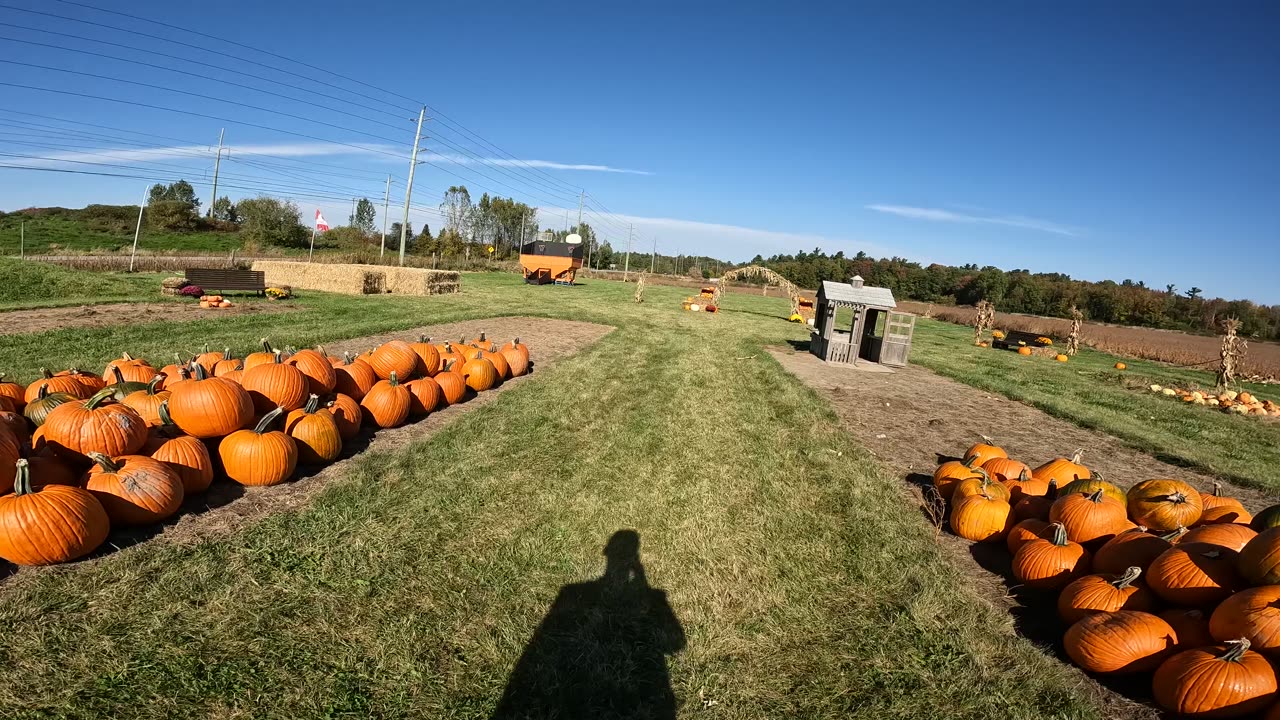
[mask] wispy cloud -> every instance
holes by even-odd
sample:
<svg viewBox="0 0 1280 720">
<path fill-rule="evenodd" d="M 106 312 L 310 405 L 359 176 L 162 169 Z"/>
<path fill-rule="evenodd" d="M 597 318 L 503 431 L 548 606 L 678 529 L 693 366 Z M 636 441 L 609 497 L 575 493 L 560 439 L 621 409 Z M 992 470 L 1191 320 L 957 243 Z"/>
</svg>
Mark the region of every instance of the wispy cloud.
<svg viewBox="0 0 1280 720">
<path fill-rule="evenodd" d="M 914 219 L 942 222 L 997 225 L 1027 229 L 1073 237 L 1080 234 L 1079 229 L 1040 219 L 1011 215 L 977 215 L 960 213 L 945 209 L 881 204 L 865 205 L 867 209 Z"/>
<path fill-rule="evenodd" d="M 85 151 L 51 153 L 38 160 L 25 160 L 24 164 L 45 167 L 68 162 L 116 162 L 123 161 L 140 162 L 185 159 L 203 162 L 215 152 L 213 147 L 200 145 L 141 148 L 103 147 Z M 355 156 L 386 161 L 395 160 L 387 153 L 402 153 L 405 149 L 387 145 L 344 146 L 327 143 L 285 143 L 281 144 L 235 145 L 224 147 L 224 153 L 230 157 L 268 156 L 277 157 L 294 157 Z M 594 164 L 566 163 L 546 160 L 498 158 L 428 152 L 420 155 L 424 161 L 456 165 L 488 165 L 498 167 L 531 167 L 544 169 L 646 175 L 652 172 Z"/>
</svg>

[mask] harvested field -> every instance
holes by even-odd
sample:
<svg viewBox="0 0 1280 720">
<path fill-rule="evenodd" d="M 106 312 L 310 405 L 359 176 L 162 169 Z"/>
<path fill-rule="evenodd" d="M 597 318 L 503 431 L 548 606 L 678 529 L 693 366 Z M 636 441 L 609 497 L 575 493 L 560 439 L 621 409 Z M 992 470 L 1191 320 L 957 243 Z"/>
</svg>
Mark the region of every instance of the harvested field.
<svg viewBox="0 0 1280 720">
<path fill-rule="evenodd" d="M 1218 337 L 1198 335 L 1176 331 L 1085 322 L 1082 337 L 1082 344 L 1113 354 L 1185 366 L 1197 366 L 1211 371 L 1216 368 L 1221 341 Z M 1069 335 L 1071 320 L 1065 319 L 996 312 L 996 329 L 1023 331 L 1062 339 Z M 1243 372 L 1252 379 L 1280 378 L 1280 344 L 1250 340 Z M 976 309 L 969 306 L 941 306 L 903 300 L 899 305 L 900 310 L 960 325 L 971 325 Z"/>
<path fill-rule="evenodd" d="M 200 308 L 196 302 L 119 303 L 0 312 L 0 335 L 33 333 L 72 328 L 91 328 L 159 322 L 183 322 L 237 315 L 277 314 L 293 312 L 301 308 L 287 303 L 238 302 L 231 307 L 213 310 Z"/>
</svg>

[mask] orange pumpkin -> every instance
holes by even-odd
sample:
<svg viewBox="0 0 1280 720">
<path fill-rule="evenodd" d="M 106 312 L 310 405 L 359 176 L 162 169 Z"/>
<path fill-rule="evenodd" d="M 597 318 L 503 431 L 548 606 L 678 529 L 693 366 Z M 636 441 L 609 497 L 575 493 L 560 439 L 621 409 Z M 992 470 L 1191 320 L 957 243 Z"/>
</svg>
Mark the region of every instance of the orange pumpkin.
<svg viewBox="0 0 1280 720">
<path fill-rule="evenodd" d="M 393 371 L 402 383 L 413 378 L 418 366 L 419 358 L 409 344 L 399 340 L 391 340 L 377 347 L 367 361 L 379 378 L 387 381 Z"/>
<path fill-rule="evenodd" d="M 1250 641 L 1242 638 L 1221 645 L 1182 651 L 1165 660 L 1155 672 L 1152 681 L 1154 700 L 1164 709 L 1183 716 L 1198 717 L 1242 717 L 1261 712 L 1274 702 L 1277 690 L 1277 677 L 1270 663 L 1261 655 L 1250 650 Z"/>
<path fill-rule="evenodd" d="M 953 460 L 942 463 L 935 471 L 933 475 L 933 484 L 943 498 L 950 501 L 955 489 L 955 485 L 960 481 L 975 476 L 974 467 L 975 458 L 970 458 L 966 460 Z"/>
<path fill-rule="evenodd" d="M 1029 495 L 1025 493 L 1025 485 L 1023 497 L 1015 504 L 1013 509 L 1015 519 L 1020 521 L 1031 518 L 1043 520 L 1047 522 L 1052 505 L 1058 499 L 1058 489 L 1055 481 L 1050 481 L 1047 485 L 1045 495 Z"/>
<path fill-rule="evenodd" d="M 12 403 L 14 412 L 21 413 L 26 403 L 25 397 L 26 391 L 26 386 L 6 379 L 5 373 L 0 373 L 0 398 L 8 398 Z"/>
<path fill-rule="evenodd" d="M 490 361 L 494 366 L 498 376 L 498 382 L 500 383 L 512 377 L 510 368 L 506 360 L 500 353 L 494 352 L 487 352 L 484 357 Z"/>
<path fill-rule="evenodd" d="M 432 378 L 439 384 L 446 405 L 452 405 L 462 402 L 466 397 L 468 388 L 462 375 L 453 371 L 453 360 L 448 360 L 444 365 L 441 372 Z"/>
<path fill-rule="evenodd" d="M 128 455 L 112 458 L 100 453 L 90 453 L 95 466 L 88 475 L 86 487 L 101 503 L 112 523 L 118 525 L 139 525 L 160 522 L 177 512 L 184 498 L 183 484 L 177 474 L 164 463 L 142 455 Z"/>
<path fill-rule="evenodd" d="M 403 424 L 408 418 L 411 403 L 409 390 L 399 382 L 397 372 L 392 370 L 388 379 L 380 381 L 370 390 L 360 402 L 361 407 L 366 417 L 377 426 L 383 428 L 395 427 Z"/>
<path fill-rule="evenodd" d="M 1076 665 L 1088 671 L 1103 674 L 1122 674 L 1148 672 L 1159 666 L 1177 645 L 1177 637 L 1172 627 L 1158 616 L 1142 611 L 1121 610 L 1116 612 L 1093 614 L 1079 620 L 1068 629 L 1064 637 L 1065 650 Z"/>
<path fill-rule="evenodd" d="M 243 370 L 243 360 L 235 358 L 229 348 L 223 351 L 223 358 L 214 363 L 212 373 L 216 377 L 221 377 L 233 372 Z"/>
<path fill-rule="evenodd" d="M 287 411 L 302 407 L 307 398 L 309 385 L 308 380 L 298 368 L 283 362 L 281 354 L 277 352 L 275 362 L 256 366 L 244 374 L 241 384 L 248 393 L 257 412 L 265 413 L 276 407 L 282 407 Z"/>
<path fill-rule="evenodd" d="M 1246 525 L 1230 523 L 1214 523 L 1200 526 L 1189 531 L 1182 537 L 1181 541 L 1189 543 L 1196 542 L 1216 545 L 1240 552 L 1253 538 L 1257 537 L 1257 533 Z M 1231 508 L 1224 508 L 1229 513 Z"/>
<path fill-rule="evenodd" d="M 526 345 L 522 343 L 518 336 L 511 341 L 505 344 L 500 348 L 499 352 L 512 351 L 521 353 L 524 357 L 527 363 L 531 357 L 530 350 Z"/>
<path fill-rule="evenodd" d="M 1239 524 L 1246 527 L 1252 522 L 1253 517 L 1247 510 L 1231 505 L 1222 505 L 1206 510 L 1201 514 L 1198 524 L 1199 526 L 1218 524 Z"/>
<path fill-rule="evenodd" d="M 410 416 L 423 416 L 437 409 L 443 402 L 442 392 L 437 382 L 432 377 L 423 377 L 404 384 L 410 390 Z"/>
<path fill-rule="evenodd" d="M 1009 489 L 1014 504 L 1026 496 L 1042 496 L 1048 491 L 1049 483 L 1045 481 L 1032 476 L 1029 469 L 1024 466 L 1018 475 L 1003 481 L 1002 484 Z"/>
<path fill-rule="evenodd" d="M 1030 356 L 1033 354 L 1031 348 L 1024 346 L 1018 348 L 1017 353 L 1023 356 Z"/>
<path fill-rule="evenodd" d="M 1029 518 L 1016 523 L 1006 536 L 1006 544 L 1011 555 L 1015 555 L 1023 545 L 1032 540 L 1046 537 L 1046 531 L 1050 528 L 1050 524 L 1044 520 L 1036 518 Z"/>
<path fill-rule="evenodd" d="M 352 397 L 342 393 L 336 393 L 330 397 L 326 405 L 335 421 L 341 437 L 344 441 L 352 439 L 359 434 L 363 416 L 363 412 L 358 402 Z"/>
<path fill-rule="evenodd" d="M 291 411 L 285 419 L 285 431 L 296 442 L 299 462 L 312 465 L 332 462 L 341 454 L 343 444 L 340 431 L 334 418 L 328 409 L 320 408 L 319 395 L 311 394 L 303 408 Z"/>
<path fill-rule="evenodd" d="M 325 355 L 315 350 L 305 349 L 293 354 L 287 362 L 297 368 L 307 380 L 310 393 L 318 395 L 326 394 L 334 390 L 337 382 L 336 371 Z"/>
<path fill-rule="evenodd" d="M 1098 472 L 1092 472 L 1090 476 L 1072 481 L 1060 486 L 1060 496 L 1072 493 L 1083 493 L 1089 495 L 1098 490 L 1102 491 L 1104 495 L 1113 499 L 1127 507 L 1128 498 L 1126 492 L 1114 484 L 1104 480 Z"/>
<path fill-rule="evenodd" d="M 497 386 L 500 381 L 496 368 L 485 353 L 477 351 L 474 356 L 463 365 L 463 375 L 467 386 L 478 392 L 489 390 Z"/>
<path fill-rule="evenodd" d="M 1144 571 L 1164 552 L 1172 547 L 1174 542 L 1182 533 L 1178 531 L 1162 536 L 1150 533 L 1144 528 L 1139 527 L 1126 530 L 1116 535 L 1105 543 L 1094 556 L 1094 568 L 1097 572 L 1111 574 L 1123 573 L 1128 567 L 1135 566 Z"/>
<path fill-rule="evenodd" d="M 171 391 L 156 389 L 165 376 L 157 375 L 149 381 L 146 389 L 133 392 L 123 398 L 120 402 L 136 411 L 148 426 L 160 425 L 159 408 L 171 396 Z"/>
<path fill-rule="evenodd" d="M 345 353 L 346 362 L 335 369 L 335 391 L 353 398 L 358 401 L 378 382 L 378 378 L 372 367 L 362 360 L 352 360 L 350 353 Z"/>
<path fill-rule="evenodd" d="M 275 362 L 275 356 L 276 352 L 272 347 L 267 338 L 262 338 L 260 342 L 264 350 L 252 353 L 245 357 L 243 363 L 243 370 L 247 371 L 259 365 L 272 363 Z"/>
<path fill-rule="evenodd" d="M 1252 585 L 1265 585 L 1280 584 L 1280 527 L 1273 527 L 1260 532 L 1256 537 L 1250 540 L 1239 554 L 1238 567 L 1241 575 Z"/>
<path fill-rule="evenodd" d="M 20 459 L 15 464 L 14 494 L 0 495 L 0 557 L 15 564 L 27 566 L 56 564 L 86 556 L 104 543 L 109 531 L 110 521 L 100 502 L 89 492 L 80 488 L 61 485 L 49 485 L 34 489 L 30 479 L 28 461 Z"/>
<path fill-rule="evenodd" d="M 1127 493 L 1128 512 L 1134 522 L 1157 531 L 1168 531 L 1181 527 L 1191 527 L 1199 520 L 1203 510 L 1200 493 L 1189 485 L 1178 480 L 1147 480 L 1136 484 Z"/>
<path fill-rule="evenodd" d="M 78 399 L 87 399 L 96 393 L 89 385 L 74 375 L 54 375 L 42 367 L 41 372 L 43 376 L 27 386 L 24 395 L 24 402 L 29 404 L 40 398 L 42 390 L 47 394 L 64 393 Z"/>
<path fill-rule="evenodd" d="M 1002 483 L 1007 483 L 1012 480 L 1017 480 L 1024 472 L 1030 474 L 1030 469 L 1025 463 L 1006 457 L 995 457 L 984 462 L 981 466 L 992 478 Z"/>
<path fill-rule="evenodd" d="M 284 408 L 278 407 L 264 415 L 253 429 L 239 430 L 229 435 L 219 443 L 218 451 L 225 473 L 231 479 L 245 486 L 269 486 L 284 483 L 296 470 L 298 451 L 295 441 L 285 432 L 270 429 L 271 425 L 284 413 Z"/>
<path fill-rule="evenodd" d="M 430 343 L 430 337 L 420 336 L 419 341 L 415 343 L 411 343 L 410 347 L 418 357 L 418 374 L 424 377 L 432 377 L 440 371 L 441 361 L 439 350 Z"/>
<path fill-rule="evenodd" d="M 201 439 L 208 439 L 227 435 L 243 427 L 252 421 L 254 410 L 253 402 L 247 391 L 240 385 L 227 379 L 208 376 L 203 366 L 197 364 L 193 367 L 194 377 L 172 388 L 168 404 L 168 410 L 175 424 L 188 434 Z"/>
<path fill-rule="evenodd" d="M 1179 543 L 1156 558 L 1148 569 L 1146 577 L 1148 586 L 1162 599 L 1174 605 L 1190 607 L 1210 607 L 1226 598 L 1244 585 L 1235 569 L 1237 553 L 1221 546 L 1198 543 Z"/>
<path fill-rule="evenodd" d="M 117 369 L 123 381 L 130 382 L 149 383 L 151 379 L 161 373 L 144 360 L 133 358 L 128 352 L 122 353 L 121 358 L 112 361 L 105 367 L 102 377 L 107 378 L 113 377 Z"/>
<path fill-rule="evenodd" d="M 1070 459 L 1058 457 L 1036 468 L 1033 472 L 1033 476 L 1045 481 L 1056 480 L 1061 493 L 1076 492 L 1067 488 L 1068 484 L 1076 480 L 1090 478 L 1092 474 L 1087 467 L 1080 464 L 1083 453 L 1083 449 L 1077 449 Z"/>
<path fill-rule="evenodd" d="M 1215 642 L 1209 630 L 1209 619 L 1201 610 L 1193 608 L 1171 608 L 1158 613 L 1159 617 L 1167 622 L 1174 630 L 1177 637 L 1176 650 L 1190 649 L 1210 645 Z"/>
<path fill-rule="evenodd" d="M 109 401 L 111 389 L 104 389 L 87 400 L 69 402 L 54 408 L 47 417 L 43 427 L 45 441 L 62 457 L 72 463 L 87 462 L 90 453 L 101 453 L 112 457 L 136 453 L 146 441 L 148 431 L 146 422 L 136 411 L 126 405 Z"/>
<path fill-rule="evenodd" d="M 203 368 L 207 374 L 213 376 L 214 374 L 216 363 L 224 359 L 224 352 L 210 351 L 207 342 L 202 348 L 202 352 L 196 355 L 194 362 Z"/>
<path fill-rule="evenodd" d="M 991 479 L 983 469 L 976 469 L 974 476 L 961 480 L 956 484 L 952 497 L 952 502 L 958 502 L 965 497 L 972 495 L 987 494 L 1012 504 L 1010 490 L 1005 486 Z"/>
<path fill-rule="evenodd" d="M 1280 586 L 1269 585 L 1249 589 L 1236 593 L 1222 602 L 1213 612 L 1209 621 L 1210 632 L 1215 640 L 1222 642 L 1242 637 L 1248 639 L 1252 646 L 1261 652 L 1272 653 L 1280 649 Z"/>
<path fill-rule="evenodd" d="M 1050 521 L 1064 524 L 1071 541 L 1082 543 L 1098 542 L 1104 543 L 1125 530 L 1128 524 L 1124 506 L 1105 495 L 1099 490 L 1090 495 L 1075 493 L 1060 496 L 1050 508 Z"/>
<path fill-rule="evenodd" d="M 499 352 L 507 362 L 510 368 L 512 377 L 519 377 L 527 374 L 529 367 L 529 357 L 527 353 L 511 347 L 504 346 Z M 516 341 L 518 344 L 518 337 Z"/>
<path fill-rule="evenodd" d="M 1059 590 L 1076 578 L 1088 572 L 1090 560 L 1088 551 L 1080 544 L 1069 540 L 1064 526 L 1060 523 L 1052 523 L 1047 530 L 1049 537 L 1032 540 L 1022 545 L 1013 559 L 1012 573 L 1019 582 L 1033 589 L 1042 590 Z"/>
<path fill-rule="evenodd" d="M 997 458 L 1003 458 L 1008 457 L 1007 452 L 995 444 L 995 441 L 988 437 L 982 435 L 982 442 L 976 443 L 969 448 L 964 454 L 965 459 L 974 459 L 974 466 L 980 467 L 990 460 Z"/>
<path fill-rule="evenodd" d="M 1136 582 L 1142 572 L 1137 566 L 1128 568 L 1123 574 L 1096 574 L 1083 576 L 1073 581 L 1064 588 L 1059 596 L 1057 606 L 1059 616 L 1067 623 L 1073 623 L 1089 615 L 1122 610 L 1148 611 L 1152 607 L 1153 597 L 1147 589 Z"/>
<path fill-rule="evenodd" d="M 1004 538 L 1012 526 L 1012 509 L 1005 500 L 988 495 L 971 495 L 956 502 L 953 506 L 949 522 L 951 528 L 958 536 L 976 542 L 998 542 Z"/>
<path fill-rule="evenodd" d="M 1222 495 L 1222 483 L 1215 481 L 1211 492 L 1200 492 L 1203 510 L 1207 511 L 1214 508 L 1223 507 L 1234 507 L 1240 510 L 1245 510 L 1244 506 L 1238 498 Z"/>
<path fill-rule="evenodd" d="M 160 424 L 152 428 L 147 442 L 141 452 L 169 467 L 180 479 L 185 495 L 203 492 L 210 486 L 214 477 L 213 461 L 205 445 L 198 439 L 184 433 L 173 423 L 168 411 L 168 403 L 163 403 L 159 408 Z"/>
</svg>

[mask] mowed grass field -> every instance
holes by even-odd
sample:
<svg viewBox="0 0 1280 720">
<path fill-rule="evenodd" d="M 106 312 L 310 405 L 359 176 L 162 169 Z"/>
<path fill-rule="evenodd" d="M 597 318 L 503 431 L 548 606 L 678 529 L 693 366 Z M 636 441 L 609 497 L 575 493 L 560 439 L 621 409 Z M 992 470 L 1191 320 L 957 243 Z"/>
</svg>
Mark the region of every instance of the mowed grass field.
<svg viewBox="0 0 1280 720">
<path fill-rule="evenodd" d="M 1214 409 L 1188 404 L 1145 390 L 1146 384 L 1213 389 L 1214 374 L 1194 369 L 1172 367 L 1158 362 L 1123 358 L 1086 348 L 1064 365 L 1047 356 L 1024 357 L 1012 352 L 972 346 L 973 329 L 920 317 L 917 322 L 911 361 L 955 380 L 1032 405 L 1048 413 L 1119 438 L 1131 446 L 1173 464 L 1196 467 L 1249 486 L 1272 491 L 1280 490 L 1280 422 L 1273 418 L 1231 415 Z M 1262 398 L 1280 400 L 1280 386 L 1243 383 L 1238 387 Z M 1122 358 L 1129 368 L 1121 373 L 1113 367 Z"/>
<path fill-rule="evenodd" d="M 80 219 L 78 210 L 32 215 L 12 213 L 0 217 L 0 255 L 17 256 L 24 246 L 27 254 L 58 254 L 62 252 L 105 252 L 128 251 L 133 243 L 135 207 L 127 219 L 120 222 L 104 222 L 97 224 Z M 171 232 L 148 227 L 145 221 L 137 243 L 140 250 L 183 254 L 200 253 L 224 254 L 243 245 L 238 234 L 233 232 Z M 25 221 L 25 240 L 22 226 Z"/>
<path fill-rule="evenodd" d="M 725 718 L 1101 718 L 1109 716 L 1091 685 L 1015 634 L 1009 616 L 977 596 L 900 484 L 837 428 L 833 412 L 761 350 L 805 335 L 803 329 L 780 319 L 787 305 L 779 299 L 735 297 L 734 310 L 711 316 L 680 311 L 681 289 L 650 286 L 643 304 L 632 303 L 633 286 L 607 281 L 569 288 L 523 286 L 514 275 L 466 275 L 463 295 L 427 298 L 304 296 L 300 313 L 8 336 L 0 346 L 0 369 L 29 378 L 40 365 L 99 367 L 122 349 L 160 358 L 204 343 L 250 350 L 263 335 L 298 346 L 434 323 L 507 315 L 558 317 L 609 324 L 618 329 L 577 355 L 542 370 L 434 434 L 396 451 L 361 455 L 350 472 L 302 510 L 281 513 L 235 534 L 181 546 L 159 538 L 85 565 L 17 574 L 0 585 L 0 717 L 511 718 L 520 704 L 574 713 L 555 693 L 574 681 L 588 684 L 597 703 L 584 717 L 628 717 L 643 707 L 670 718 L 672 696 L 682 716 Z M 565 586 L 600 578 L 606 544 L 620 529 L 636 532 L 648 587 L 664 590 L 670 616 L 644 601 L 585 602 L 594 596 Z M 564 673 L 512 672 L 526 650 Z M 547 630 L 528 648 L 545 617 Z"/>
</svg>

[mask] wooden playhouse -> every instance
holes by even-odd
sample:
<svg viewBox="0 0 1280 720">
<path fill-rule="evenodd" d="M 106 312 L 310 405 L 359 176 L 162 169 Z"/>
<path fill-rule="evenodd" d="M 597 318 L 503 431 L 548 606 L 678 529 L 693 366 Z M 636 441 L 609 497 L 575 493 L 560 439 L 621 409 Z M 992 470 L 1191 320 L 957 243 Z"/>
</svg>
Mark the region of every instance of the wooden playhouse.
<svg viewBox="0 0 1280 720">
<path fill-rule="evenodd" d="M 857 365 L 860 360 L 900 368 L 907 364 L 914 329 L 915 315 L 895 311 L 896 302 L 890 289 L 865 286 L 862 278 L 856 275 L 847 283 L 823 281 L 817 296 L 814 326 L 811 331 L 810 352 L 826 361 Z M 848 331 L 837 328 L 837 310 L 845 307 L 852 311 Z"/>
</svg>

